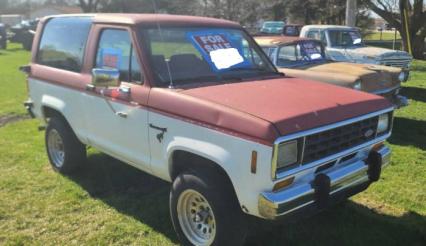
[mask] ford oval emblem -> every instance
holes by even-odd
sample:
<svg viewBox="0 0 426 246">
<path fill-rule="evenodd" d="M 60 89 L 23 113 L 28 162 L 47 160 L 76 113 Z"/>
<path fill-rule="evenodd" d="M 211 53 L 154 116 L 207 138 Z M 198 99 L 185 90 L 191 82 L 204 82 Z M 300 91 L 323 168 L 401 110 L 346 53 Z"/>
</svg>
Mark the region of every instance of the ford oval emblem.
<svg viewBox="0 0 426 246">
<path fill-rule="evenodd" d="M 374 133 L 374 130 L 370 129 L 368 129 L 368 130 L 364 132 L 364 137 L 367 138 L 371 137 Z"/>
</svg>

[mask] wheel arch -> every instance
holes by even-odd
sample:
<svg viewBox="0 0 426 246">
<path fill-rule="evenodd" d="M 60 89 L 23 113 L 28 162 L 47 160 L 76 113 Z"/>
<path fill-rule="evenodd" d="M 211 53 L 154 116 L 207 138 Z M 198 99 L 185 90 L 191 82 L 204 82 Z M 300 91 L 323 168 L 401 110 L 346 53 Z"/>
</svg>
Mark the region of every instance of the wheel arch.
<svg viewBox="0 0 426 246">
<path fill-rule="evenodd" d="M 180 173 L 188 171 L 199 172 L 209 175 L 220 177 L 226 186 L 230 189 L 232 193 L 239 205 L 241 205 L 235 188 L 234 183 L 225 168 L 216 161 L 218 160 L 213 160 L 205 155 L 204 155 L 197 151 L 193 151 L 186 149 L 176 149 L 169 155 L 169 171 L 170 179 L 173 181 Z"/>
</svg>

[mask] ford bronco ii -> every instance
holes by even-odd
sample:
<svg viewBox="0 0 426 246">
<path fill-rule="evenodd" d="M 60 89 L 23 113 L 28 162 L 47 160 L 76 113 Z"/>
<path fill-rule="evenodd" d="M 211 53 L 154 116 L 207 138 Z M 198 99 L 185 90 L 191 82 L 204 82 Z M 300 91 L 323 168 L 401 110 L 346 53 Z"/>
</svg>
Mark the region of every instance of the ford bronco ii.
<svg viewBox="0 0 426 246">
<path fill-rule="evenodd" d="M 170 213 L 175 231 L 184 245 L 241 245 L 246 234 L 246 220 L 249 215 L 270 220 L 278 219 L 297 212 L 314 211 L 327 207 L 331 202 L 343 199 L 363 190 L 379 178 L 382 169 L 390 161 L 390 149 L 383 143 L 391 135 L 393 106 L 382 97 L 328 84 L 295 78 L 289 78 L 278 72 L 260 48 L 241 26 L 229 21 L 199 17 L 141 14 L 96 14 L 92 15 L 51 16 L 43 18 L 38 27 L 34 41 L 32 59 L 29 65 L 20 68 L 28 74 L 29 99 L 25 104 L 30 113 L 46 122 L 45 141 L 47 153 L 53 168 L 61 173 L 68 173 L 84 163 L 86 156 L 86 146 L 92 146 L 132 166 L 172 183 L 170 195 Z"/>
<path fill-rule="evenodd" d="M 326 53 L 329 59 L 337 61 L 349 62 L 365 64 L 372 64 L 399 67 L 404 70 L 405 76 L 405 80 L 408 80 L 412 59 L 411 55 L 407 52 L 375 47 L 366 46 L 363 41 L 359 30 L 360 29 L 346 26 L 320 25 L 306 25 L 302 29 L 299 37 L 312 38 L 322 41 L 326 47 Z"/>
<path fill-rule="evenodd" d="M 405 74 L 400 68 L 368 64 L 358 64 L 343 62 L 335 62 L 327 59 L 325 53 L 325 48 L 320 40 L 294 37 L 271 36 L 269 37 L 265 36 L 263 37 L 255 37 L 256 41 L 270 58 L 279 71 L 284 73 L 289 76 L 319 81 L 329 83 L 372 93 L 383 96 L 391 102 L 398 108 L 408 105 L 408 98 L 399 95 L 401 84 L 405 79 Z"/>
</svg>

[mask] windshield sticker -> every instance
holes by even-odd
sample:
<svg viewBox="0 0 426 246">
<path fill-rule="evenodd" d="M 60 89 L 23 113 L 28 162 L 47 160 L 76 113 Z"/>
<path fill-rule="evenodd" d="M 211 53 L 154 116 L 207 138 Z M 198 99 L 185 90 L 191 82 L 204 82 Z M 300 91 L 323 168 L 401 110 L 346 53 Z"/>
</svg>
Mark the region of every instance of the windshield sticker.
<svg viewBox="0 0 426 246">
<path fill-rule="evenodd" d="M 114 68 L 118 69 L 121 63 L 122 55 L 122 53 L 120 49 L 110 48 L 102 48 L 100 51 L 101 55 L 100 53 L 101 60 L 100 63 L 100 67 L 110 68 Z"/>
<path fill-rule="evenodd" d="M 317 49 L 320 48 L 312 42 L 304 42 L 302 43 L 301 44 L 301 48 L 302 54 L 303 56 L 308 58 L 308 60 L 315 60 L 322 59 L 323 57 L 321 53 L 321 50 Z"/>
<path fill-rule="evenodd" d="M 224 29 L 223 31 L 219 30 L 192 32 L 187 32 L 187 38 L 191 41 L 195 48 L 199 50 L 203 57 L 210 65 L 214 70 L 219 71 L 224 71 L 231 68 L 244 67 L 250 67 L 251 63 L 243 57 L 243 50 L 242 43 L 237 41 L 239 40 L 230 36 Z"/>
</svg>

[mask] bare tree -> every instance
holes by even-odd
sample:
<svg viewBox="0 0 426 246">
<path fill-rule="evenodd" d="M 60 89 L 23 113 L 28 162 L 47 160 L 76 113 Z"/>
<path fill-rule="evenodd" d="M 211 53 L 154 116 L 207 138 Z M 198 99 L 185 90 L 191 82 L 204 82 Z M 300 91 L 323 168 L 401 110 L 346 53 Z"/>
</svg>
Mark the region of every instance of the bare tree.
<svg viewBox="0 0 426 246">
<path fill-rule="evenodd" d="M 412 1 L 404 0 L 362 0 L 364 4 L 394 27 L 400 32 L 403 42 L 404 49 L 408 51 L 409 44 L 408 41 L 409 39 L 412 48 L 413 56 L 418 59 L 423 59 L 424 57 L 426 32 L 426 12 L 424 0 L 410 0 Z M 403 14 L 404 9 L 406 9 L 408 16 L 408 26 L 409 36 L 407 36 Z"/>
<path fill-rule="evenodd" d="M 83 11 L 83 12 L 87 13 L 92 12 L 97 12 L 99 6 L 101 2 L 101 0 L 79 0 L 79 5 Z"/>
</svg>

